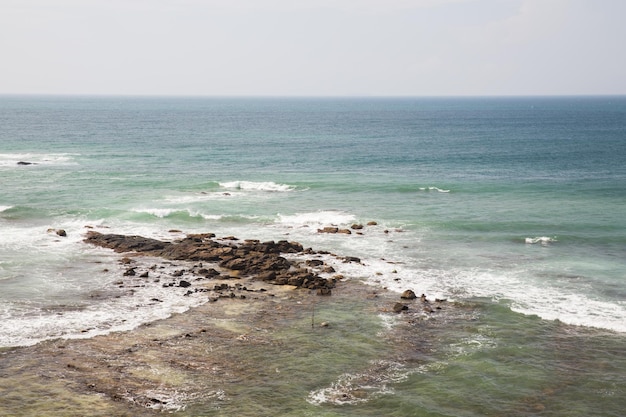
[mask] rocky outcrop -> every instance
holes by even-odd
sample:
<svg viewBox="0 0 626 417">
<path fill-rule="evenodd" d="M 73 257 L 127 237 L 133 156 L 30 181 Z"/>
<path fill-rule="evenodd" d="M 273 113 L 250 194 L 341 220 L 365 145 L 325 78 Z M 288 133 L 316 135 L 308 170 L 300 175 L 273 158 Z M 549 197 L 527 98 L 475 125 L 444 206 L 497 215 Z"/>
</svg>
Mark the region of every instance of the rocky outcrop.
<svg viewBox="0 0 626 417">
<path fill-rule="evenodd" d="M 84 242 L 111 249 L 119 253 L 132 252 L 174 260 L 202 261 L 216 263 L 220 268 L 236 272 L 239 277 L 247 276 L 278 285 L 291 285 L 302 288 L 331 290 L 335 285 L 335 280 L 323 278 L 308 268 L 302 268 L 296 263 L 280 255 L 287 253 L 305 253 L 304 247 L 298 242 L 276 241 L 261 242 L 256 240 L 248 240 L 241 242 L 234 237 L 225 241 L 214 240 L 214 234 L 191 234 L 181 240 L 169 242 L 138 236 L 128 236 L 116 234 L 103 234 L 90 230 Z M 215 269 L 205 270 L 201 274 L 208 278 L 220 274 Z M 313 267 L 323 266 L 323 262 L 315 260 L 308 264 Z M 330 291 L 321 291 L 319 294 L 328 295 Z M 311 254 L 311 250 L 305 252 Z"/>
</svg>

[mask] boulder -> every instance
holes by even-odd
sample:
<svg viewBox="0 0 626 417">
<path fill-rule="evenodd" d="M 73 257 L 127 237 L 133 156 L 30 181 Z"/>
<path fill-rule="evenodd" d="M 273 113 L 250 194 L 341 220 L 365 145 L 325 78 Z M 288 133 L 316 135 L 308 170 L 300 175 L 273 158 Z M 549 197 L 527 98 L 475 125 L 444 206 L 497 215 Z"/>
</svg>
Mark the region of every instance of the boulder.
<svg viewBox="0 0 626 417">
<path fill-rule="evenodd" d="M 400 313 L 400 312 L 408 310 L 408 306 L 404 304 L 400 303 L 396 303 L 393 307 L 393 311 L 396 313 Z"/>
<path fill-rule="evenodd" d="M 402 293 L 400 297 L 401 299 L 405 299 L 412 300 L 417 298 L 416 294 L 411 290 L 409 288 Z"/>
</svg>

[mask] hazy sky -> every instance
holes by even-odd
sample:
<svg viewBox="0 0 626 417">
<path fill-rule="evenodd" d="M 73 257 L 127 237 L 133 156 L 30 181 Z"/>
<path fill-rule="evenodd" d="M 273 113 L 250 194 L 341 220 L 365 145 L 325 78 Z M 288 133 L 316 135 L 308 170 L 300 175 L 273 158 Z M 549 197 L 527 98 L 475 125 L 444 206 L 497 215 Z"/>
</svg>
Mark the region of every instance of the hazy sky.
<svg viewBox="0 0 626 417">
<path fill-rule="evenodd" d="M 626 94 L 626 0 L 0 0 L 0 93 L 187 95 L 409 95 L 414 96 L 449 95 Z"/>
</svg>

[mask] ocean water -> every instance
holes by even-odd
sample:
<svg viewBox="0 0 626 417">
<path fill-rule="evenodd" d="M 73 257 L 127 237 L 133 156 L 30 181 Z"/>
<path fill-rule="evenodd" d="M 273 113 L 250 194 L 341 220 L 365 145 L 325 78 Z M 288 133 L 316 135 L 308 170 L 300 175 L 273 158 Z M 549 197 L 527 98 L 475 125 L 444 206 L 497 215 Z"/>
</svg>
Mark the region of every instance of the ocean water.
<svg viewBox="0 0 626 417">
<path fill-rule="evenodd" d="M 334 401 L 328 391 L 353 382 L 355 375 L 338 372 L 334 383 L 314 387 L 301 396 L 309 415 L 381 415 L 468 415 L 620 415 L 626 405 L 626 352 L 626 97 L 421 98 L 185 98 L 2 96 L 0 100 L 0 347 L 25 346 L 56 338 L 84 338 L 134 327 L 185 310 L 205 301 L 167 291 L 157 284 L 137 289 L 132 295 L 117 292 L 117 255 L 81 242 L 88 229 L 171 239 L 177 230 L 265 240 L 288 238 L 314 248 L 362 258 L 363 265 L 341 266 L 344 276 L 399 292 L 407 289 L 479 308 L 476 320 L 451 334 L 430 364 L 393 373 L 375 398 L 354 404 Z M 350 236 L 317 233 L 324 226 L 346 227 L 371 221 L 378 223 Z M 56 235 L 58 228 L 67 231 L 66 238 Z M 165 301 L 156 305 L 148 301 L 156 297 Z"/>
</svg>

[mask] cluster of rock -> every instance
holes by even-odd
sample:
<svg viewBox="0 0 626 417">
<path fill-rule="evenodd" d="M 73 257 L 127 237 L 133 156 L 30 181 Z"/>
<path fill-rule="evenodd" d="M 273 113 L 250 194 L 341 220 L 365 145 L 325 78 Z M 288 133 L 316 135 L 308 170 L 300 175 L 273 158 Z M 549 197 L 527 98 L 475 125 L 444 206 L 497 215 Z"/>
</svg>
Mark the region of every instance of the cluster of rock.
<svg viewBox="0 0 626 417">
<path fill-rule="evenodd" d="M 439 299 L 435 299 L 435 303 L 433 306 L 424 293 L 419 298 L 419 303 L 420 301 L 422 311 L 425 313 L 432 313 L 436 310 L 441 310 L 441 304 L 446 302 L 446 300 Z M 403 300 L 417 300 L 418 298 L 413 290 L 408 289 L 403 292 L 399 297 Z M 397 302 L 393 307 L 393 311 L 396 313 L 400 313 L 409 310 L 409 305 L 401 302 Z"/>
<path fill-rule="evenodd" d="M 114 250 L 119 253 L 134 252 L 140 254 L 160 257 L 171 260 L 179 260 L 215 263 L 222 269 L 228 270 L 238 277 L 249 277 L 278 285 L 291 285 L 296 287 L 317 290 L 318 295 L 329 295 L 336 282 L 336 278 L 323 278 L 316 271 L 330 273 L 334 272 L 331 266 L 325 265 L 322 260 L 311 259 L 304 264 L 289 260 L 280 255 L 286 253 L 316 254 L 310 249 L 304 249 L 300 243 L 281 240 L 277 242 L 271 241 L 246 240 L 242 242 L 233 237 L 220 240 L 216 240 L 213 233 L 191 234 L 180 240 L 170 242 L 138 236 L 130 236 L 115 234 L 105 234 L 89 231 L 84 242 Z M 202 268 L 197 271 L 200 275 L 210 278 L 220 273 L 213 269 Z M 345 258 L 345 262 L 359 262 L 359 258 Z"/>
<path fill-rule="evenodd" d="M 317 233 L 342 234 L 352 234 L 352 231 L 350 229 L 357 231 L 357 233 L 365 227 L 361 224 L 352 224 L 350 228 L 340 228 L 335 226 L 331 226 L 325 227 L 321 229 L 317 229 Z M 372 226 L 377 225 L 377 222 L 371 221 L 367 223 L 368 226 Z"/>
</svg>

